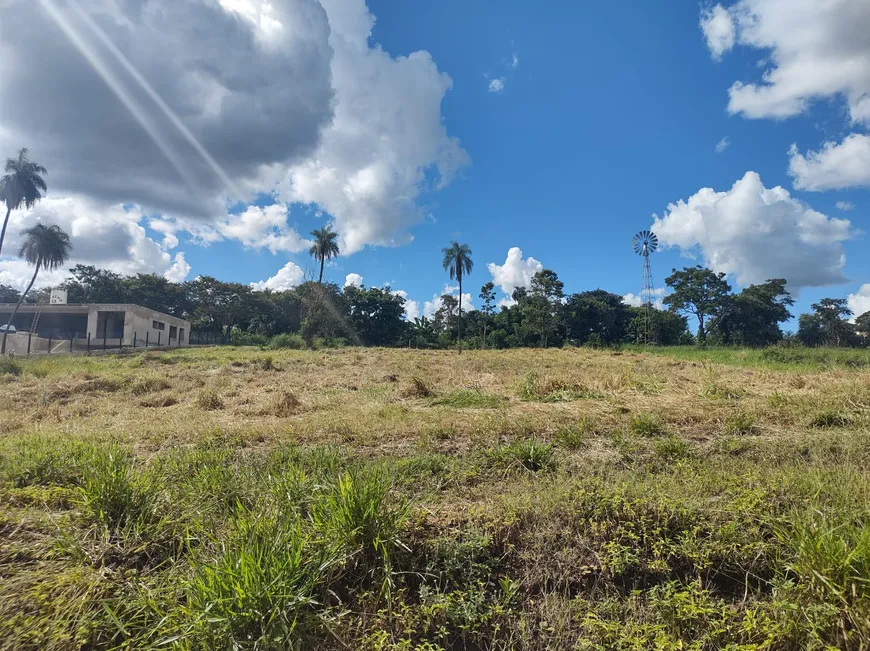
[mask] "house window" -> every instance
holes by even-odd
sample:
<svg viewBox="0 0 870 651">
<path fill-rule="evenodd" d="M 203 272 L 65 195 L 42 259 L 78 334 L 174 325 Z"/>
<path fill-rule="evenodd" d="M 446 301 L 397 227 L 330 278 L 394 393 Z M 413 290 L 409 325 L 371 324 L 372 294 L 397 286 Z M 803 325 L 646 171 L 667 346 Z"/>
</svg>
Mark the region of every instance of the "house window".
<svg viewBox="0 0 870 651">
<path fill-rule="evenodd" d="M 160 331 L 165 330 L 165 323 L 154 320 L 152 323 L 152 328 Z"/>
<path fill-rule="evenodd" d="M 177 334 L 177 327 L 171 325 L 169 331 L 169 338 L 172 339 L 176 338 Z"/>
<path fill-rule="evenodd" d="M 179 332 L 179 343 L 185 342 L 184 341 L 185 333 L 185 329 L 180 327 Z"/>
</svg>

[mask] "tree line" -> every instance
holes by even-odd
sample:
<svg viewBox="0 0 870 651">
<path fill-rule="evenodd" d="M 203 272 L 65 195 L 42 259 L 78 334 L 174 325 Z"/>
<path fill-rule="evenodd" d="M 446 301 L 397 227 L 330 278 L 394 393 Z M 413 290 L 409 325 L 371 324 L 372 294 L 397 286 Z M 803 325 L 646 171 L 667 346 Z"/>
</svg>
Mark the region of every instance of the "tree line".
<svg viewBox="0 0 870 651">
<path fill-rule="evenodd" d="M 627 305 L 619 295 L 599 289 L 565 295 L 564 284 L 553 270 L 543 269 L 534 275 L 528 288 L 516 288 L 508 304 L 497 305 L 494 283 L 488 282 L 480 288 L 481 309 L 462 312 L 463 283 L 474 269 L 470 246 L 456 242 L 443 249 L 442 267 L 459 286 L 459 295 L 444 294 L 434 315 L 405 319 L 405 299 L 388 288 L 344 286 L 323 282 L 325 263 L 339 254 L 338 234 L 327 226 L 313 230 L 310 254 L 319 264 L 318 282 L 309 281 L 287 291 L 255 291 L 249 286 L 203 275 L 190 282 L 174 283 L 152 273 L 126 276 L 92 266 L 77 265 L 70 270 L 71 277 L 60 284 L 73 303 L 133 303 L 192 321 L 193 329 L 212 333 L 231 343 L 263 343 L 275 337 L 292 335 L 287 341 L 312 346 L 318 341 L 383 346 L 405 345 L 422 348 L 448 348 L 456 345 L 481 348 L 548 347 L 567 344 L 607 346 L 644 340 L 661 345 L 700 344 L 767 346 L 784 340 L 810 346 L 865 346 L 870 332 L 870 311 L 849 322 L 853 315 L 844 298 L 825 298 L 811 306 L 813 312 L 799 315 L 797 333 L 784 333 L 780 326 L 792 318 L 789 308 L 795 304 L 784 279 L 772 279 L 733 293 L 725 275 L 700 266 L 674 270 L 665 280 L 671 291 L 662 301 L 667 310 Z M 60 269 L 70 257 L 70 238 L 60 227 L 38 223 L 24 231 L 20 254 L 35 270 L 25 292 L 0 284 L 0 303 L 16 303 L 9 324 L 23 302 L 47 302 L 47 289 L 31 292 L 39 271 Z M 7 209 L 0 233 L 0 254 L 12 210 L 35 205 L 47 191 L 46 168 L 30 160 L 24 148 L 17 157 L 6 159 L 5 175 L 0 178 L 0 197 Z M 696 336 L 687 328 L 689 318 L 696 322 Z M 8 329 L 3 330 L 3 351 Z"/>
</svg>

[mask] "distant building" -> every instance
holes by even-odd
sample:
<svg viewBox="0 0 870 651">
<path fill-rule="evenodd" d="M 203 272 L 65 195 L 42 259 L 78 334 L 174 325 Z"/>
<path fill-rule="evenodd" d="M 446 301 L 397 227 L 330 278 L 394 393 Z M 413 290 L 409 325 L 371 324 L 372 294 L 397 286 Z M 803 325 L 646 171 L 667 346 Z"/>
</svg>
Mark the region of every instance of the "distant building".
<svg viewBox="0 0 870 651">
<path fill-rule="evenodd" d="M 134 304 L 65 304 L 66 296 L 56 295 L 53 291 L 50 305 L 22 304 L 12 323 L 19 333 L 32 333 L 34 337 L 69 340 L 77 347 L 87 346 L 90 334 L 90 346 L 102 347 L 105 342 L 106 347 L 133 346 L 172 346 L 189 346 L 190 322 Z M 0 324 L 6 324 L 15 304 L 0 304 Z"/>
</svg>

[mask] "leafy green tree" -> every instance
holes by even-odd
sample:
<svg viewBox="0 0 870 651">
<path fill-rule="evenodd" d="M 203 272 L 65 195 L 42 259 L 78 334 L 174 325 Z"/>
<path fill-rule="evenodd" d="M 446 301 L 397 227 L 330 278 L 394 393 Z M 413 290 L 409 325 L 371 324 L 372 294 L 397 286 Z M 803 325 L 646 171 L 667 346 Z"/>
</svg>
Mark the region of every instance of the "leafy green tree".
<svg viewBox="0 0 870 651">
<path fill-rule="evenodd" d="M 322 283 L 325 261 L 333 258 L 339 255 L 339 247 L 336 241 L 338 234 L 330 229 L 332 227 L 328 226 L 313 230 L 310 235 L 314 238 L 314 242 L 309 250 L 309 254 L 313 256 L 315 260 L 320 262 L 320 270 L 318 283 Z"/>
<path fill-rule="evenodd" d="M 706 343 L 706 330 L 705 325 L 708 318 L 715 318 L 719 316 L 727 304 L 731 288 L 725 279 L 725 273 L 716 273 L 709 269 L 698 266 L 673 271 L 664 281 L 674 291 L 662 301 L 670 307 L 671 311 L 694 315 L 698 321 L 698 342 L 701 346 Z"/>
<path fill-rule="evenodd" d="M 234 326 L 242 322 L 248 317 L 251 304 L 252 291 L 249 286 L 238 283 L 227 283 L 210 276 L 201 276 L 193 281 L 184 284 L 193 307 L 193 318 L 208 329 L 220 333 L 222 338 L 227 337 Z"/>
<path fill-rule="evenodd" d="M 171 282 L 162 276 L 140 273 L 135 276 L 125 277 L 121 281 L 122 302 L 140 305 L 153 310 L 179 317 L 183 317 L 191 312 L 193 308 L 189 294 L 181 284 Z"/>
<path fill-rule="evenodd" d="M 0 197 L 5 203 L 7 208 L 0 235 L 0 254 L 2 250 L 9 219 L 12 210 L 19 209 L 22 204 L 29 209 L 42 198 L 47 189 L 47 185 L 42 176 L 48 173 L 45 167 L 28 159 L 28 149 L 22 147 L 17 158 L 8 158 L 5 165 L 5 175 L 0 178 Z"/>
<path fill-rule="evenodd" d="M 479 295 L 482 302 L 481 312 L 483 316 L 483 344 L 486 348 L 487 325 L 495 311 L 495 301 L 496 295 L 494 283 L 491 280 L 482 286 Z"/>
<path fill-rule="evenodd" d="M 458 298 L 450 294 L 443 294 L 441 297 L 441 305 L 436 311 L 433 316 L 433 322 L 436 330 L 450 334 L 457 331 L 458 309 Z"/>
<path fill-rule="evenodd" d="M 339 287 L 334 283 L 322 283 L 306 282 L 297 287 L 295 291 L 301 302 L 301 310 L 302 321 L 300 327 L 300 331 L 308 346 L 313 346 L 316 338 L 321 337 L 328 340 L 335 340 L 339 338 L 347 338 L 357 345 L 361 345 L 362 341 L 352 326 L 348 318 L 346 303 Z"/>
<path fill-rule="evenodd" d="M 450 279 L 458 281 L 459 289 L 457 331 L 457 340 L 461 345 L 462 307 L 461 300 L 463 279 L 465 275 L 469 275 L 473 270 L 472 252 L 467 244 L 463 244 L 453 241 L 450 246 L 442 250 L 443 256 L 442 265 L 445 271 L 448 271 Z"/>
<path fill-rule="evenodd" d="M 857 317 L 854 324 L 856 333 L 860 335 L 865 342 L 870 336 L 870 311 L 863 313 Z"/>
<path fill-rule="evenodd" d="M 772 279 L 761 284 L 749 286 L 729 300 L 726 304 L 712 331 L 722 343 L 760 347 L 773 344 L 781 340 L 783 336 L 779 324 L 789 320 L 792 316 L 788 308 L 794 304 L 794 300 L 786 289 L 786 279 Z"/>
<path fill-rule="evenodd" d="M 555 272 L 549 269 L 543 269 L 532 276 L 530 291 L 523 307 L 523 315 L 529 329 L 539 337 L 539 342 L 542 347 L 548 347 L 551 337 L 558 331 L 561 300 L 564 295 L 564 285 Z"/>
<path fill-rule="evenodd" d="M 127 301 L 125 295 L 124 278 L 119 274 L 93 266 L 79 264 L 70 269 L 71 277 L 60 284 L 59 288 L 68 291 L 68 299 L 70 303 L 122 303 Z"/>
<path fill-rule="evenodd" d="M 822 345 L 825 341 L 825 337 L 821 320 L 818 315 L 814 314 L 804 313 L 799 316 L 798 321 L 798 329 L 796 337 L 801 344 L 808 347 L 814 347 Z"/>
<path fill-rule="evenodd" d="M 3 284 L 0 284 L 0 303 L 15 303 L 21 298 L 21 294 L 18 290 L 11 286 Z"/>
<path fill-rule="evenodd" d="M 629 306 L 624 303 L 621 296 L 599 289 L 569 295 L 563 312 L 568 339 L 578 345 L 594 342 L 605 345 L 611 345 L 622 342 L 626 338 L 631 322 L 635 315 Z"/>
<path fill-rule="evenodd" d="M 22 233 L 24 240 L 18 254 L 34 267 L 34 273 L 27 287 L 21 296 L 9 317 L 0 348 L 0 355 L 5 353 L 8 332 L 9 328 L 24 299 L 33 286 L 40 270 L 54 271 L 64 265 L 69 257 L 71 249 L 70 238 L 59 226 L 39 223 L 25 230 Z"/>
<path fill-rule="evenodd" d="M 651 334 L 654 340 L 658 345 L 667 346 L 686 344 L 692 343 L 692 337 L 688 330 L 687 318 L 672 311 L 654 309 L 649 312 Z M 646 318 L 644 308 L 636 307 L 629 307 L 633 316 L 628 326 L 625 341 L 637 341 L 639 333 L 646 331 Z"/>
<path fill-rule="evenodd" d="M 351 285 L 344 289 L 344 298 L 348 308 L 350 324 L 364 345 L 387 346 L 399 342 L 406 330 L 404 319 L 404 310 L 405 299 L 391 292 L 389 288 L 362 288 Z"/>
<path fill-rule="evenodd" d="M 848 345 L 854 342 L 854 327 L 845 320 L 853 314 L 845 299 L 824 298 L 820 301 L 811 305 L 821 326 L 822 337 L 827 345 L 835 346 Z"/>
<path fill-rule="evenodd" d="M 416 348 L 431 348 L 437 346 L 438 332 L 433 321 L 424 316 L 416 318 L 409 326 L 409 334 L 412 345 Z"/>
</svg>

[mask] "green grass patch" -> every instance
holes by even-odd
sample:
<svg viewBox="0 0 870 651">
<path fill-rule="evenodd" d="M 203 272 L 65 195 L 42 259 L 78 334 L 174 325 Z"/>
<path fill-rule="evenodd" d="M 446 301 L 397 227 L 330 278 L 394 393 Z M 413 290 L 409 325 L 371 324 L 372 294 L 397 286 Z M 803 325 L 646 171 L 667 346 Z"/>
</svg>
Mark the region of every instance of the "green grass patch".
<svg viewBox="0 0 870 651">
<path fill-rule="evenodd" d="M 438 406 L 447 406 L 457 408 L 483 408 L 492 409 L 501 407 L 508 401 L 506 397 L 482 392 L 474 390 L 460 390 L 443 397 L 433 400 L 432 404 Z"/>
</svg>

